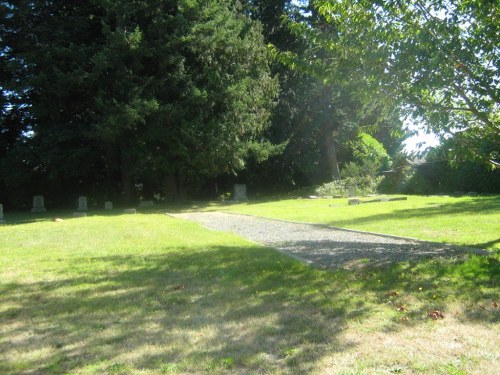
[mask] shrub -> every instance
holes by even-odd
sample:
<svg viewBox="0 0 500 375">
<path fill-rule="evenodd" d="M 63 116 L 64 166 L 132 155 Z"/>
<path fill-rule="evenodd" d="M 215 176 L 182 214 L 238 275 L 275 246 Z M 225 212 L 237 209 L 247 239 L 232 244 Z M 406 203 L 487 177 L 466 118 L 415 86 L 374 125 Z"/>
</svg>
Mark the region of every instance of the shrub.
<svg viewBox="0 0 500 375">
<path fill-rule="evenodd" d="M 365 175 L 367 176 L 347 177 L 341 180 L 336 180 L 323 184 L 316 189 L 316 194 L 320 196 L 348 196 L 348 190 L 349 186 L 354 186 L 356 190 L 356 195 L 365 195 L 377 193 L 377 188 L 384 178 L 383 176 L 373 176 Z"/>
</svg>

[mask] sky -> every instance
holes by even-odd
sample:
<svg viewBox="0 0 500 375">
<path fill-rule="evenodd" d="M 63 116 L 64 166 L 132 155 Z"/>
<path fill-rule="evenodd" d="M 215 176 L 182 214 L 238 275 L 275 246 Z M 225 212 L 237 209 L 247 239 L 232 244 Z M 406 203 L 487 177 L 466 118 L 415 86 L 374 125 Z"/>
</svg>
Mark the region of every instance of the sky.
<svg viewBox="0 0 500 375">
<path fill-rule="evenodd" d="M 404 141 L 404 151 L 408 153 L 416 152 L 425 150 L 428 147 L 433 147 L 439 145 L 440 142 L 438 136 L 435 134 L 427 134 L 422 128 L 418 126 L 413 124 L 408 126 L 410 131 L 411 130 L 418 132 L 413 136 L 409 138 Z M 419 149 L 418 145 L 419 143 L 424 143 Z"/>
</svg>

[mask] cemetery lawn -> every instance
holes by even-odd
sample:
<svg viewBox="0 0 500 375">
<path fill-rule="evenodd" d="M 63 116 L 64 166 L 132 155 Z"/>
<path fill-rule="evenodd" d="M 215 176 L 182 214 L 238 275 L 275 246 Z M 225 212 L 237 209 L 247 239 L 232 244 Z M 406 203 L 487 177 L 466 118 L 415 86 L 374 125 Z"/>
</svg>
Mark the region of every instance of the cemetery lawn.
<svg viewBox="0 0 500 375">
<path fill-rule="evenodd" d="M 366 203 L 349 206 L 346 199 L 285 199 L 268 201 L 218 204 L 202 207 L 205 209 L 248 214 L 286 220 L 314 223 L 320 223 L 338 227 L 393 235 L 480 248 L 500 252 L 500 196 L 463 197 L 435 196 L 408 196 L 406 201 Z M 373 198 L 361 198 L 362 202 Z"/>
<path fill-rule="evenodd" d="M 230 234 L 211 231 L 194 224 L 152 212 L 135 215 L 103 215 L 92 213 L 83 218 L 70 218 L 71 212 L 58 214 L 65 221 L 53 222 L 54 214 L 38 215 L 35 221 L 30 214 L 6 215 L 9 225 L 0 226 L 0 374 L 183 374 L 187 373 L 240 374 L 494 374 L 498 369 L 499 328 L 498 287 L 500 269 L 497 257 L 466 256 L 462 258 L 404 262 L 382 268 L 363 267 L 356 270 L 325 271 L 306 266 L 275 251 L 243 240 Z M 274 214 L 296 203 L 275 202 Z M 260 207 L 260 214 L 271 212 Z M 320 204 L 307 201 L 300 204 Z"/>
</svg>

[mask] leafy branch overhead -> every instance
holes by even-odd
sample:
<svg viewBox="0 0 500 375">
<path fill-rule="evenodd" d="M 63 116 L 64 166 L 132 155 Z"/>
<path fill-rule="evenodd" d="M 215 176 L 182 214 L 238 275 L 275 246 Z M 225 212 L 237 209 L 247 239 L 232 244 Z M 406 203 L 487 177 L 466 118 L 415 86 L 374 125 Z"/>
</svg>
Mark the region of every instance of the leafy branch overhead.
<svg viewBox="0 0 500 375">
<path fill-rule="evenodd" d="M 346 82 L 363 85 L 363 89 L 356 91 L 360 96 L 384 93 L 399 103 L 402 113 L 412 117 L 413 121 L 426 123 L 429 130 L 455 141 L 455 154 L 487 160 L 498 160 L 500 156 L 500 72 L 500 4 L 495 1 L 465 1 L 415 0 L 403 2 L 393 0 L 379 1 L 344 1 L 316 0 L 309 3 L 304 21 L 289 22 L 293 32 L 301 35 L 312 46 L 310 55 L 300 56 L 285 50 L 277 54 L 283 63 L 319 77 L 325 84 Z M 343 69 L 343 64 L 349 68 Z"/>
</svg>

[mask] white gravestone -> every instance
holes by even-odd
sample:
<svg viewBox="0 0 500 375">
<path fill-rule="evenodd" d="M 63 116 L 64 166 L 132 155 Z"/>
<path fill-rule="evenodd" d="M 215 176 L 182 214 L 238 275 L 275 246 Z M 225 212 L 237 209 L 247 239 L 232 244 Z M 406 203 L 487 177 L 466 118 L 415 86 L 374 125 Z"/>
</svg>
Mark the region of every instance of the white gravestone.
<svg viewBox="0 0 500 375">
<path fill-rule="evenodd" d="M 136 214 L 137 212 L 138 211 L 134 208 L 130 209 L 124 209 L 124 214 Z"/>
<path fill-rule="evenodd" d="M 77 210 L 80 211 L 87 211 L 88 209 L 87 197 L 83 196 L 80 196 L 78 199 L 78 206 Z"/>
<path fill-rule="evenodd" d="M 356 196 L 356 191 L 355 186 L 348 186 L 348 197 L 352 197 Z"/>
<path fill-rule="evenodd" d="M 3 204 L 0 204 L 0 224 L 5 224 L 5 222 L 3 212 Z"/>
<path fill-rule="evenodd" d="M 33 196 L 33 207 L 31 210 L 31 212 L 46 212 L 46 208 L 44 206 L 44 199 L 43 195 L 35 195 L 37 196 Z"/>
<path fill-rule="evenodd" d="M 246 195 L 246 184 L 235 184 L 234 187 L 233 200 L 236 201 L 244 201 L 248 200 L 247 196 Z"/>
<path fill-rule="evenodd" d="M 105 210 L 112 210 L 113 208 L 113 203 L 110 201 L 106 201 L 104 207 Z"/>
</svg>

